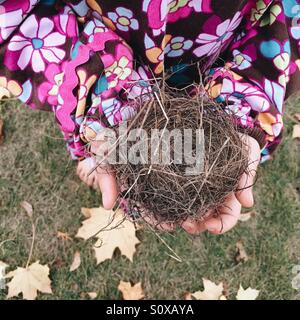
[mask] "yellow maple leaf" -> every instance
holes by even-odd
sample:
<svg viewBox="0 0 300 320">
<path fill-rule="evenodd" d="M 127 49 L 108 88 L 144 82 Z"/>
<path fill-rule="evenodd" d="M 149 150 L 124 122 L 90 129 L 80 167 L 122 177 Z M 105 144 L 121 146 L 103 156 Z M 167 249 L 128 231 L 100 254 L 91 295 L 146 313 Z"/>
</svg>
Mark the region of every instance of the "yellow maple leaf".
<svg viewBox="0 0 300 320">
<path fill-rule="evenodd" d="M 133 256 L 136 250 L 135 246 L 140 242 L 136 236 L 136 230 L 134 224 L 130 221 L 126 219 L 121 209 L 115 212 L 111 210 L 105 210 L 104 208 L 100 207 L 101 208 L 83 209 L 86 213 L 89 209 L 91 217 L 82 222 L 82 227 L 80 227 L 76 236 L 86 240 L 94 236 L 98 238 L 98 239 L 94 246 L 95 253 L 98 264 L 108 259 L 111 259 L 116 248 L 120 249 L 122 255 L 124 255 L 131 261 L 133 260 Z"/>
<path fill-rule="evenodd" d="M 144 294 L 142 287 L 141 282 L 137 283 L 133 285 L 129 282 L 120 281 L 118 288 L 119 291 L 121 291 L 124 300 L 139 300 L 143 299 L 145 295 Z"/>
<path fill-rule="evenodd" d="M 256 300 L 256 299 L 258 296 L 260 291 L 255 289 L 253 289 L 250 287 L 246 289 L 242 289 L 244 288 L 240 285 L 240 287 L 237 294 L 236 299 L 239 300 Z"/>
<path fill-rule="evenodd" d="M 220 300 L 221 296 L 222 297 L 224 289 L 223 284 L 222 282 L 217 285 L 213 282 L 207 279 L 203 278 L 204 291 L 198 291 L 191 294 L 196 300 Z"/>
<path fill-rule="evenodd" d="M 52 294 L 51 285 L 51 281 L 49 278 L 49 269 L 47 265 L 41 265 L 38 260 L 27 268 L 23 268 L 19 267 L 15 270 L 10 272 L 6 275 L 6 278 L 12 278 L 12 280 L 7 284 L 8 288 L 8 293 L 7 298 L 17 296 L 21 293 L 23 294 L 23 298 L 27 300 L 34 300 L 37 296 L 37 291 L 44 293 Z"/>
</svg>

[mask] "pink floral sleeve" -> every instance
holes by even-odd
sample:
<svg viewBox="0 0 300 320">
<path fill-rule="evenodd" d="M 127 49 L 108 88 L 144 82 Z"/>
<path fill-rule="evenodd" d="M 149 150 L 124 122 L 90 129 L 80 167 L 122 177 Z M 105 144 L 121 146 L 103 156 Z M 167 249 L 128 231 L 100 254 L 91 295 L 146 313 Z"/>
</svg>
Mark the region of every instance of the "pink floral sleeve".
<svg viewBox="0 0 300 320">
<path fill-rule="evenodd" d="M 238 33 L 226 52 L 224 56 L 226 62 L 224 66 L 210 69 L 210 81 L 207 86 L 209 92 L 217 101 L 225 102 L 227 109 L 236 115 L 241 126 L 250 128 L 250 132 L 260 143 L 262 147 L 262 161 L 267 160 L 281 140 L 283 128 L 284 101 L 294 92 L 299 91 L 300 87 L 299 65 L 300 59 L 299 43 L 300 37 L 299 15 L 300 1 L 257 1 L 253 6 L 247 17 L 247 23 L 242 32 Z"/>
<path fill-rule="evenodd" d="M 120 92 L 126 85 L 128 78 L 132 73 L 133 65 L 132 50 L 122 39 L 109 28 L 105 26 L 99 16 L 86 18 L 90 9 L 85 2 L 67 5 L 62 1 L 40 0 L 42 1 L 23 0 L 21 1 L 0 1 L 0 8 L 3 13 L 0 42 L 0 76 L 1 98 L 12 94 L 34 109 L 53 111 L 67 143 L 68 149 L 74 159 L 87 156 L 86 149 L 86 144 L 95 138 L 96 134 L 104 127 L 114 124 L 131 116 L 133 111 L 123 103 L 119 96 Z"/>
</svg>

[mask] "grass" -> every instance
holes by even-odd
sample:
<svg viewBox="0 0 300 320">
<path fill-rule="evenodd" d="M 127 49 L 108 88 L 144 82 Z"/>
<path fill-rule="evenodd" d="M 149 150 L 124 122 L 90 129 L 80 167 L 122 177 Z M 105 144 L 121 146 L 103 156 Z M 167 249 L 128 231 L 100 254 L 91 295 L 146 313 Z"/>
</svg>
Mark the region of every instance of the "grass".
<svg viewBox="0 0 300 320">
<path fill-rule="evenodd" d="M 223 236 L 215 236 L 208 234 L 193 237 L 179 230 L 172 234 L 160 234 L 182 259 L 182 264 L 170 258 L 168 248 L 149 230 L 139 231 L 139 237 L 142 242 L 138 248 L 132 264 L 117 251 L 114 259 L 97 266 L 91 244 L 78 239 L 63 241 L 55 237 L 58 231 L 66 232 L 74 237 L 83 219 L 79 208 L 100 206 L 100 194 L 85 187 L 74 174 L 75 164 L 70 161 L 52 114 L 32 111 L 13 101 L 0 103 L 0 116 L 5 122 L 5 143 L 0 148 L 0 259 L 10 264 L 10 270 L 26 264 L 32 238 L 30 221 L 20 206 L 20 202 L 26 200 L 34 206 L 34 214 L 37 230 L 32 262 L 38 260 L 43 264 L 48 264 L 51 270 L 53 295 L 39 295 L 38 299 L 85 299 L 85 292 L 96 291 L 99 299 L 121 299 L 117 287 L 120 280 L 137 282 L 142 281 L 147 299 L 182 299 L 186 291 L 195 291 L 202 288 L 202 276 L 216 282 L 223 281 L 229 289 L 229 298 L 234 298 L 240 283 L 245 288 L 249 286 L 260 290 L 260 299 L 300 299 L 300 292 L 293 289 L 291 285 L 293 265 L 300 264 L 300 202 L 299 143 L 291 138 L 294 121 L 291 116 L 300 105 L 300 98 L 295 97 L 287 105 L 285 140 L 276 153 L 275 159 L 261 166 L 259 173 L 259 180 L 255 189 L 256 196 L 255 217 L 246 222 L 241 222 L 234 230 Z M 235 260 L 236 242 L 242 239 L 250 259 L 245 263 L 237 264 Z M 75 250 L 81 250 L 82 263 L 79 269 L 70 274 L 69 269 Z M 5 299 L 6 290 L 0 290 L 0 299 Z"/>
</svg>

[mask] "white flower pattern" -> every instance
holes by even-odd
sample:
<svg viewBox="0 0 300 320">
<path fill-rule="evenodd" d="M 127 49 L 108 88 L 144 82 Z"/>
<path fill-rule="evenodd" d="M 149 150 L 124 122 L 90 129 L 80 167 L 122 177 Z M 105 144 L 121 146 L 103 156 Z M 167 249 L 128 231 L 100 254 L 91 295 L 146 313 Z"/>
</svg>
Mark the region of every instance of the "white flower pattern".
<svg viewBox="0 0 300 320">
<path fill-rule="evenodd" d="M 54 28 L 54 24 L 53 21 L 47 18 L 42 18 L 39 23 L 37 19 L 33 14 L 20 26 L 20 35 L 13 36 L 8 46 L 9 51 L 21 51 L 17 63 L 17 64 L 22 71 L 30 64 L 31 64 L 33 71 L 37 73 L 40 72 L 45 71 L 46 66 L 45 61 L 49 62 L 58 63 L 62 61 L 65 56 L 65 51 L 57 47 L 62 45 L 65 43 L 66 37 L 58 32 L 52 32 Z"/>
</svg>

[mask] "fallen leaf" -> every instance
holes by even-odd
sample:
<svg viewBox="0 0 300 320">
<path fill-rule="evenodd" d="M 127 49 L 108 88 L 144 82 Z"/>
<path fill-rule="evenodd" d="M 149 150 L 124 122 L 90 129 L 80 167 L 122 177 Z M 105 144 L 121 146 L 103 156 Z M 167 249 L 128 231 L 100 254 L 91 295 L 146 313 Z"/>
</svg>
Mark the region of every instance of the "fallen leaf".
<svg viewBox="0 0 300 320">
<path fill-rule="evenodd" d="M 300 124 L 297 124 L 293 126 L 293 131 L 292 138 L 294 139 L 298 138 L 299 140 L 300 136 Z"/>
<path fill-rule="evenodd" d="M 0 145 L 3 144 L 4 140 L 4 123 L 2 119 L 0 119 Z"/>
<path fill-rule="evenodd" d="M 5 278 L 12 278 L 12 280 L 7 284 L 8 288 L 8 293 L 7 298 L 17 296 L 21 293 L 23 294 L 23 298 L 27 300 L 34 300 L 37 296 L 37 291 L 44 293 L 52 294 L 51 285 L 51 281 L 49 278 L 49 269 L 47 265 L 42 265 L 37 261 L 29 266 L 27 269 L 19 267 L 15 270 L 8 273 Z"/>
<path fill-rule="evenodd" d="M 21 205 L 22 208 L 26 211 L 27 215 L 31 218 L 33 214 L 33 208 L 31 204 L 26 201 L 22 201 L 20 205 Z"/>
<path fill-rule="evenodd" d="M 292 116 L 294 116 L 296 120 L 300 122 L 300 113 L 296 113 Z"/>
<path fill-rule="evenodd" d="M 98 239 L 94 246 L 95 253 L 98 264 L 108 259 L 111 259 L 116 248 L 120 249 L 122 255 L 124 255 L 131 261 L 133 260 L 133 256 L 136 250 L 135 246 L 140 242 L 136 236 L 136 230 L 134 224 L 126 218 L 121 210 L 115 212 L 111 210 L 106 210 L 101 207 L 100 208 L 84 209 L 90 211 L 90 218 L 86 219 L 82 224 L 82 227 L 80 227 L 76 236 L 86 240 L 94 236 L 98 238 Z"/>
<path fill-rule="evenodd" d="M 66 233 L 58 231 L 57 234 L 57 238 L 63 240 L 63 241 L 72 240 L 72 238 L 67 234 L 69 233 Z"/>
<path fill-rule="evenodd" d="M 223 294 L 224 287 L 222 282 L 217 285 L 211 281 L 207 279 L 203 278 L 204 291 L 199 291 L 192 293 L 192 297 L 193 297 L 197 300 L 219 300 Z"/>
<path fill-rule="evenodd" d="M 124 300 L 139 300 L 143 299 L 145 295 L 144 294 L 142 287 L 141 282 L 137 283 L 138 284 L 133 285 L 129 282 L 120 281 L 120 283 L 118 287 L 118 290 L 121 291 Z"/>
<path fill-rule="evenodd" d="M 235 259 L 237 263 L 242 262 L 246 262 L 250 259 L 249 258 L 245 250 L 244 246 L 243 241 L 242 242 L 241 240 L 236 243 L 237 253 Z"/>
<path fill-rule="evenodd" d="M 74 255 L 73 261 L 70 267 L 70 272 L 72 272 L 79 268 L 80 264 L 81 264 L 81 260 L 80 253 L 79 251 L 76 251 Z"/>
<path fill-rule="evenodd" d="M 90 299 L 94 300 L 97 296 L 97 293 L 95 292 L 87 292 L 87 296 L 88 295 Z"/>
<path fill-rule="evenodd" d="M 256 300 L 256 299 L 258 296 L 260 291 L 256 290 L 257 289 L 253 289 L 250 287 L 245 290 L 240 284 L 240 287 L 237 294 L 236 299 L 239 300 Z"/>
</svg>

